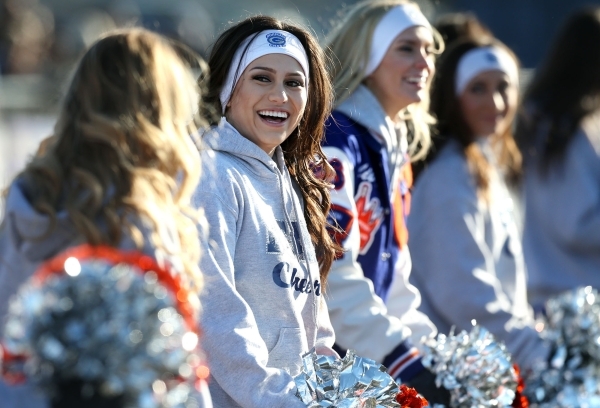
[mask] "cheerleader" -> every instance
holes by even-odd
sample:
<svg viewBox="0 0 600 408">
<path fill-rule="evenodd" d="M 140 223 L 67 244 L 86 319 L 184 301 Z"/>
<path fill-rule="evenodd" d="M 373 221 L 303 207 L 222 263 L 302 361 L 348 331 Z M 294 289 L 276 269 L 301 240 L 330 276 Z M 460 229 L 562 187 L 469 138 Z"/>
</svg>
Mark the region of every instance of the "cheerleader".
<svg viewBox="0 0 600 408">
<path fill-rule="evenodd" d="M 210 388 L 216 407 L 305 407 L 295 395 L 294 376 L 300 373 L 303 354 L 314 348 L 318 354 L 336 355 L 332 348 L 334 337 L 325 302 L 325 282 L 337 248 L 326 230 L 326 215 L 329 208 L 329 184 L 325 181 L 333 172 L 326 162 L 315 161 L 324 156 L 320 147 L 324 122 L 330 106 L 331 90 L 321 49 L 313 36 L 300 27 L 265 16 L 255 16 L 242 21 L 228 29 L 217 39 L 209 58 L 210 77 L 206 102 L 223 115 L 201 138 L 208 149 L 203 151 L 203 177 L 194 196 L 194 203 L 204 211 L 210 227 L 209 244 L 200 267 L 206 278 L 206 295 L 203 299 L 203 317 L 204 343 L 211 369 Z"/>
<path fill-rule="evenodd" d="M 194 297 L 187 299 L 199 310 L 198 293 L 203 286 L 199 268 L 198 212 L 190 206 L 190 197 L 199 179 L 199 152 L 189 136 L 200 120 L 194 116 L 198 105 L 199 91 L 188 62 L 184 62 L 168 40 L 146 30 L 136 28 L 110 33 L 90 47 L 79 63 L 66 96 L 54 130 L 54 135 L 10 185 L 7 191 L 5 213 L 0 229 L 0 315 L 4 323 L 10 298 L 42 263 L 68 248 L 82 243 L 142 251 L 180 274 Z M 2 383 L 0 391 L 4 407 L 43 407 L 46 400 L 24 386 L 8 387 Z M 5 331 L 1 324 L 0 335 Z"/>
<path fill-rule="evenodd" d="M 523 153 L 525 166 L 524 177 L 525 212 L 524 233 L 524 250 L 528 269 L 530 297 L 535 310 L 542 309 L 546 300 L 564 291 L 587 285 L 600 289 L 600 167 L 600 51 L 596 45 L 600 39 L 600 7 L 581 10 L 570 17 L 555 41 L 547 58 L 539 69 L 525 97 L 518 134 Z"/>
<path fill-rule="evenodd" d="M 325 127 L 324 151 L 336 172 L 332 197 L 332 221 L 338 228 L 334 235 L 344 249 L 333 264 L 329 279 L 328 306 L 339 349 L 354 349 L 359 354 L 383 363 L 394 378 L 412 385 L 431 402 L 448 403 L 446 390 L 436 389 L 431 373 L 423 368 L 418 348 L 422 337 L 435 334 L 435 328 L 429 319 L 417 309 L 420 303 L 420 294 L 408 281 L 411 270 L 411 259 L 407 244 L 407 232 L 404 222 L 409 211 L 412 176 L 410 161 L 423 157 L 429 146 L 428 88 L 435 71 L 434 56 L 442 50 L 442 41 L 415 3 L 402 1 L 389 0 L 362 2 L 354 7 L 341 25 L 330 34 L 326 42 L 331 61 L 330 72 L 335 88 L 335 108 Z M 407 135 L 410 130 L 412 137 L 410 145 Z"/>
<path fill-rule="evenodd" d="M 432 110 L 438 120 L 438 131 L 445 143 L 436 149 L 437 155 L 415 184 L 411 213 L 408 220 L 409 240 L 413 258 L 413 273 L 411 277 L 423 296 L 422 310 L 431 318 L 440 332 L 469 330 L 474 320 L 502 341 L 526 374 L 540 362 L 546 361 L 548 350 L 535 330 L 532 310 L 527 299 L 525 265 L 511 197 L 506 186 L 518 177 L 520 169 L 520 155 L 513 138 L 511 129 L 518 102 L 518 62 L 513 53 L 499 41 L 481 41 L 469 39 L 457 44 L 442 57 L 432 93 Z"/>
</svg>

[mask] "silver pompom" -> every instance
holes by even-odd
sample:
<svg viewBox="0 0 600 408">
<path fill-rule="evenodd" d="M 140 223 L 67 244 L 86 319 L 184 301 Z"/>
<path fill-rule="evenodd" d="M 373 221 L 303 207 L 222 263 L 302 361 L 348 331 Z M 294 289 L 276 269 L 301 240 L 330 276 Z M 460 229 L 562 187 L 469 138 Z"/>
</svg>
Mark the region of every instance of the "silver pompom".
<svg viewBox="0 0 600 408">
<path fill-rule="evenodd" d="M 387 373 L 385 367 L 372 360 L 356 356 L 352 350 L 348 350 L 345 357 L 341 359 L 331 356 L 318 355 L 313 350 L 303 356 L 303 371 L 294 378 L 297 388 L 297 397 L 305 403 L 310 408 L 326 407 L 339 408 L 377 408 L 400 407 L 395 398 L 399 390 L 398 386 L 391 376 Z"/>
<path fill-rule="evenodd" d="M 425 349 L 422 364 L 436 374 L 436 385 L 445 387 L 451 392 L 451 408 L 492 407 L 510 407 L 514 399 L 517 386 L 517 375 L 513 367 L 510 354 L 506 350 L 504 345 L 496 340 L 492 334 L 481 326 L 474 326 L 470 333 L 463 331 L 456 335 L 451 332 L 448 336 L 441 334 L 425 341 Z"/>
<path fill-rule="evenodd" d="M 5 328 L 4 349 L 14 355 L 26 355 L 25 374 L 35 384 L 51 396 L 57 392 L 56 384 L 76 379 L 93 385 L 94 391 L 105 397 L 124 395 L 128 407 L 150 408 L 195 406 L 194 373 L 203 360 L 198 350 L 198 336 L 186 327 L 184 320 L 176 308 L 175 297 L 158 280 L 155 272 L 144 273 L 133 264 L 114 264 L 102 259 L 79 260 L 75 258 L 68 258 L 64 266 L 65 273 L 49 275 L 42 284 L 30 281 L 23 286 L 11 301 L 8 320 Z"/>
<path fill-rule="evenodd" d="M 541 322 L 544 328 L 540 333 L 550 344 L 552 349 L 548 367 L 538 368 L 527 382 L 526 391 L 531 407 L 550 408 L 571 408 L 600 407 L 600 294 L 589 286 L 564 293 L 546 302 L 546 316 Z"/>
</svg>

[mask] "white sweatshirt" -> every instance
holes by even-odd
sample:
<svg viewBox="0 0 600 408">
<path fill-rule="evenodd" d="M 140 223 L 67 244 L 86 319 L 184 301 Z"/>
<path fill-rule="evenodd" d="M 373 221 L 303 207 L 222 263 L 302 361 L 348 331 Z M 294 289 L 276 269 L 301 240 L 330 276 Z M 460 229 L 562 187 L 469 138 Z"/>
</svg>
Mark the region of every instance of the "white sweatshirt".
<svg viewBox="0 0 600 408">
<path fill-rule="evenodd" d="M 413 272 L 411 279 L 421 292 L 423 300 L 421 310 L 431 318 L 440 332 L 447 333 L 455 325 L 456 331 L 469 330 L 473 319 L 486 328 L 505 344 L 517 362 L 525 372 L 547 357 L 549 351 L 534 328 L 533 312 L 527 301 L 525 268 L 520 237 L 512 212 L 512 202 L 504 182 L 496 171 L 491 172 L 488 203 L 479 197 L 462 148 L 457 141 L 450 140 L 437 157 L 418 179 L 414 189 L 411 213 L 408 220 L 409 240 L 413 261 Z M 491 149 L 487 143 L 481 143 L 482 150 L 491 158 Z"/>
<path fill-rule="evenodd" d="M 532 161 L 525 170 L 525 204 L 524 249 L 529 275 L 529 291 L 532 305 L 537 309 L 541 308 L 547 299 L 568 290 L 589 285 L 600 290 L 600 113 L 586 119 L 557 162 L 552 164 L 547 174 L 543 175 L 538 169 L 538 162 Z"/>
</svg>

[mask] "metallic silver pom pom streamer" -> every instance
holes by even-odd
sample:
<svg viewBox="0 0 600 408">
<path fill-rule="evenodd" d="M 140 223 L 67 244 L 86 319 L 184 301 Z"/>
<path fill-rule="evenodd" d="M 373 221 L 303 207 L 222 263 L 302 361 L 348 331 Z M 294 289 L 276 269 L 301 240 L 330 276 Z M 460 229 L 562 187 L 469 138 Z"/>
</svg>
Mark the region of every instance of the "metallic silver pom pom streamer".
<svg viewBox="0 0 600 408">
<path fill-rule="evenodd" d="M 185 407 L 194 404 L 194 371 L 202 361 L 197 349 L 198 337 L 187 328 L 182 317 L 175 307 L 174 296 L 158 281 L 156 273 L 150 272 L 143 274 L 133 265 L 111 263 L 101 259 L 81 261 L 70 257 L 64 267 L 67 274 L 50 276 L 41 284 L 26 283 L 10 303 L 9 318 L 5 327 L 4 349 L 12 354 L 29 356 L 24 368 L 29 379 L 50 395 L 56 392 L 55 385 L 58 381 L 81 380 L 94 386 L 95 392 L 108 397 L 125 394 L 128 407 L 147 408 L 170 407 Z"/>
<path fill-rule="evenodd" d="M 399 390 L 398 386 L 391 376 L 387 373 L 385 367 L 372 360 L 356 356 L 352 350 L 348 350 L 346 356 L 341 360 L 332 356 L 317 355 L 314 349 L 303 356 L 303 371 L 294 378 L 297 388 L 297 397 L 305 403 L 310 408 L 324 407 L 339 408 L 382 408 L 401 407 L 395 400 Z"/>
<path fill-rule="evenodd" d="M 470 333 L 463 331 L 456 335 L 452 333 L 448 336 L 441 334 L 434 338 L 425 341 L 425 349 L 422 364 L 436 374 L 436 385 L 445 387 L 451 392 L 451 408 L 492 407 L 510 407 L 514 399 L 517 386 L 517 376 L 512 364 L 510 355 L 506 350 L 504 345 L 496 340 L 491 333 L 481 326 L 474 326 Z M 434 407 L 443 407 L 438 404 Z"/>
<path fill-rule="evenodd" d="M 598 291 L 588 286 L 564 293 L 546 302 L 546 317 L 543 321 L 544 327 L 540 334 L 552 345 L 552 351 L 548 367 L 539 367 L 527 382 L 525 392 L 529 398 L 531 407 L 550 408 L 571 408 L 600 407 L 600 296 Z"/>
</svg>

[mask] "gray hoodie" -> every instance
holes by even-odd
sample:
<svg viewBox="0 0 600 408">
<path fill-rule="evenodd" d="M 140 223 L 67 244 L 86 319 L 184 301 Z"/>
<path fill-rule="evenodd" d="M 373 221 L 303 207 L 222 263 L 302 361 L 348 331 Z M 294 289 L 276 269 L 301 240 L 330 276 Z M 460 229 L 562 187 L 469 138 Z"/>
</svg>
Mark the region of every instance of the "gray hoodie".
<svg viewBox="0 0 600 408">
<path fill-rule="evenodd" d="M 436 159 L 421 175 L 414 188 L 411 213 L 408 218 L 409 240 L 413 262 L 413 273 L 411 277 L 423 296 L 422 311 L 428 315 L 441 333 L 448 333 L 453 325 L 457 331 L 470 329 L 473 318 L 505 344 L 517 362 L 525 372 L 546 359 L 549 351 L 534 328 L 533 312 L 527 301 L 525 268 L 520 237 L 513 215 L 512 201 L 504 182 L 496 171 L 490 173 L 489 204 L 479 198 L 461 146 L 451 139 L 442 149 Z M 490 145 L 484 141 L 479 144 L 490 161 L 494 163 Z"/>
<path fill-rule="evenodd" d="M 18 178 L 11 186 L 6 200 L 5 217 L 0 229 L 0 338 L 2 338 L 10 297 L 17 292 L 19 286 L 23 283 L 33 274 L 40 264 L 56 255 L 69 247 L 84 243 L 84 239 L 78 234 L 65 211 L 60 211 L 57 215 L 57 223 L 52 233 L 42 239 L 33 239 L 44 235 L 50 222 L 49 217 L 36 211 L 32 206 L 25 194 L 20 180 Z M 5 408 L 42 408 L 48 405 L 43 396 L 28 385 L 10 386 L 0 381 L 0 407 Z M 136 249 L 134 242 L 125 236 L 120 246 L 121 249 L 128 250 Z M 142 251 L 151 256 L 156 257 L 157 253 L 149 243 L 149 239 L 145 239 L 145 245 Z M 202 395 L 204 399 L 202 407 L 207 408 L 213 407 L 207 392 Z M 137 224 L 145 238 L 148 236 L 148 230 L 141 225 Z"/>
<path fill-rule="evenodd" d="M 547 299 L 568 290 L 587 285 L 600 289 L 600 112 L 586 119 L 566 148 L 558 162 L 551 167 L 545 175 L 537 170 L 538 163 L 534 159 L 525 170 L 525 202 L 526 206 L 524 232 L 524 249 L 529 275 L 528 288 L 532 303 L 536 309 L 541 308 Z"/>
<path fill-rule="evenodd" d="M 314 347 L 322 354 L 331 352 L 334 338 L 319 277 L 319 268 L 303 214 L 302 196 L 290 176 L 284 163 L 281 148 L 276 149 L 273 159 L 255 144 L 242 136 L 223 119 L 218 127 L 208 131 L 203 137 L 204 143 L 213 150 L 202 151 L 203 179 L 194 197 L 194 203 L 204 210 L 209 226 L 209 245 L 202 259 L 201 268 L 206 280 L 205 294 L 202 300 L 203 308 L 202 328 L 204 332 L 204 346 L 211 371 L 210 389 L 216 407 L 302 407 L 306 406 L 294 396 L 295 388 L 292 376 L 299 373 L 302 354 Z"/>
<path fill-rule="evenodd" d="M 10 188 L 6 201 L 4 221 L 0 227 L 0 338 L 2 338 L 10 297 L 17 292 L 19 286 L 29 278 L 43 261 L 55 255 L 63 249 L 76 243 L 78 238 L 65 213 L 59 214 L 55 233 L 43 240 L 33 240 L 27 239 L 42 235 L 46 230 L 49 224 L 49 219 L 32 208 L 20 185 L 20 181 L 16 180 Z M 43 396 L 29 385 L 9 386 L 0 380 L 0 399 L 2 407 L 13 408 L 42 408 L 48 405 Z"/>
</svg>

